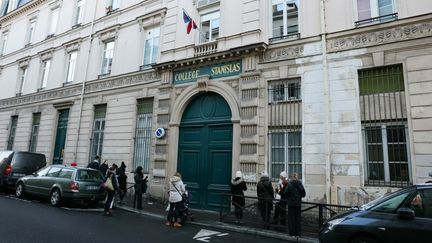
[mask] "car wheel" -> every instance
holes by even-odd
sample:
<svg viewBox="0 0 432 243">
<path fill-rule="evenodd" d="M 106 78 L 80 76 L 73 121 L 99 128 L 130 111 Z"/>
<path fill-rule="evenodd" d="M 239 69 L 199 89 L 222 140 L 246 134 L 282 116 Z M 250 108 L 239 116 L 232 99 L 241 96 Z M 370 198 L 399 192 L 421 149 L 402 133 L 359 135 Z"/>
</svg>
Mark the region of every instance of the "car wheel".
<svg viewBox="0 0 432 243">
<path fill-rule="evenodd" d="M 354 239 L 349 242 L 351 243 L 378 243 L 378 241 L 372 238 L 368 237 L 367 237 L 361 236 L 363 237 L 359 237 Z"/>
<path fill-rule="evenodd" d="M 19 183 L 18 183 L 17 187 L 16 185 L 15 196 L 18 198 L 23 198 L 25 193 L 24 186 L 25 185 L 21 182 Z"/>
<path fill-rule="evenodd" d="M 52 206 L 57 207 L 60 205 L 61 199 L 61 195 L 59 190 L 58 189 L 54 189 L 51 193 L 50 198 L 50 202 Z"/>
</svg>

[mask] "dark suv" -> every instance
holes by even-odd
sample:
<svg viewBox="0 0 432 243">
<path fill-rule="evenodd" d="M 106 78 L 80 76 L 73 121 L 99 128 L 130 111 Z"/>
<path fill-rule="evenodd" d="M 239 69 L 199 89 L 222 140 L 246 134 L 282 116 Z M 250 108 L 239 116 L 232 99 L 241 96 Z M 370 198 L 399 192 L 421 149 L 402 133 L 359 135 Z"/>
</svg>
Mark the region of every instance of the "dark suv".
<svg viewBox="0 0 432 243">
<path fill-rule="evenodd" d="M 0 151 L 0 188 L 4 189 L 13 188 L 15 187 L 15 184 L 18 179 L 24 176 L 32 174 L 42 168 L 46 166 L 46 160 L 45 155 L 37 153 L 24 152 L 18 151 Z"/>
</svg>

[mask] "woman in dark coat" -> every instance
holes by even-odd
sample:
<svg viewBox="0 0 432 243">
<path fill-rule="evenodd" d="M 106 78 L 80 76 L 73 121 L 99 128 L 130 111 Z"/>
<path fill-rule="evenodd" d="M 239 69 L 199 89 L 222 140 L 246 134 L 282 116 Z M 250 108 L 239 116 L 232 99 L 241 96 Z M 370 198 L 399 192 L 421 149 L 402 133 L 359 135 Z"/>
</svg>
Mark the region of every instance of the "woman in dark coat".
<svg viewBox="0 0 432 243">
<path fill-rule="evenodd" d="M 289 235 L 298 237 L 301 233 L 301 198 L 305 197 L 306 193 L 304 188 L 301 182 L 298 178 L 297 173 L 293 173 L 287 186 L 285 192 L 287 200 L 288 208 L 288 221 Z"/>
<path fill-rule="evenodd" d="M 116 170 L 117 166 L 114 164 L 108 169 L 107 174 L 105 179 L 105 183 L 109 178 L 111 179 L 114 190 L 107 190 L 107 196 L 104 208 L 104 212 L 107 216 L 111 215 L 110 209 L 112 208 L 114 198 L 115 194 L 118 189 L 118 182 L 116 174 Z"/>
<path fill-rule="evenodd" d="M 241 222 L 242 217 L 243 213 L 243 209 L 245 205 L 244 191 L 246 191 L 247 187 L 245 181 L 243 180 L 242 173 L 241 171 L 237 171 L 236 174 L 236 178 L 232 179 L 231 184 L 231 189 L 232 199 L 232 203 L 235 209 L 235 211 L 236 223 L 240 224 Z"/>
<path fill-rule="evenodd" d="M 135 189 L 134 202 L 135 207 L 140 210 L 142 209 L 142 194 L 146 192 L 147 186 L 147 182 L 148 178 L 147 175 L 144 179 L 143 168 L 140 166 L 139 165 L 136 169 L 134 178 L 135 182 L 134 189 Z"/>
<path fill-rule="evenodd" d="M 119 185 L 119 189 L 118 193 L 120 198 L 120 203 L 123 203 L 123 199 L 127 192 L 127 182 L 126 167 L 125 163 L 122 161 L 120 168 L 118 169 L 116 173 L 117 173 Z"/>
<path fill-rule="evenodd" d="M 260 180 L 257 185 L 258 207 L 259 210 L 262 218 L 265 223 L 266 223 L 265 228 L 268 229 L 269 227 L 271 211 L 273 210 L 274 191 L 268 175 L 265 171 L 261 176 Z"/>
</svg>

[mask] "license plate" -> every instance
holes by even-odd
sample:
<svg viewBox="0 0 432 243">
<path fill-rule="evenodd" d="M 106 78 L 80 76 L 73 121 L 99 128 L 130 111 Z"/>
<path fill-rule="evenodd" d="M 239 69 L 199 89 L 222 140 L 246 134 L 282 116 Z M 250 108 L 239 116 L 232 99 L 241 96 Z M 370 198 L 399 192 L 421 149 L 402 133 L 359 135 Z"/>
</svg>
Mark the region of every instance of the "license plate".
<svg viewBox="0 0 432 243">
<path fill-rule="evenodd" d="M 23 173 L 14 173 L 14 176 L 20 177 L 25 176 L 27 175 Z"/>
<path fill-rule="evenodd" d="M 99 187 L 97 186 L 87 186 L 86 189 L 89 190 L 99 190 Z"/>
</svg>

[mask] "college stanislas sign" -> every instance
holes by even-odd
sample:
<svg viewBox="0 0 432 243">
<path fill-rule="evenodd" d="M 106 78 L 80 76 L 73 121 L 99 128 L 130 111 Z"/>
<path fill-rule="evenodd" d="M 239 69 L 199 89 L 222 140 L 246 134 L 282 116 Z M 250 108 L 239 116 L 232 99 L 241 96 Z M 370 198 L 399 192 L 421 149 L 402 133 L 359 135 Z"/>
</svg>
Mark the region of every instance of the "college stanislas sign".
<svg viewBox="0 0 432 243">
<path fill-rule="evenodd" d="M 197 68 L 174 71 L 173 76 L 173 83 L 175 84 L 191 82 L 197 81 L 198 77 L 204 75 L 209 75 L 209 78 L 212 79 L 232 76 L 239 75 L 242 71 L 242 60 L 237 60 L 213 65 L 199 67 Z"/>
</svg>

